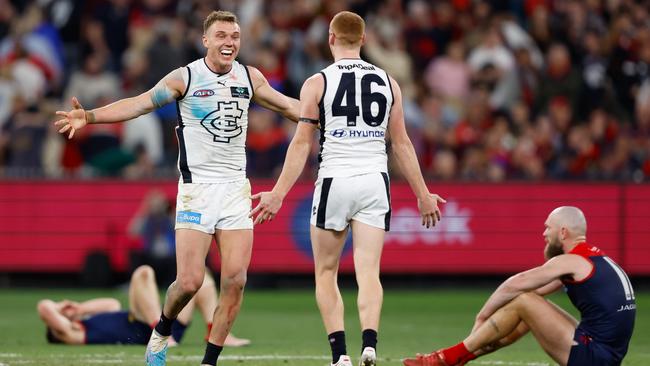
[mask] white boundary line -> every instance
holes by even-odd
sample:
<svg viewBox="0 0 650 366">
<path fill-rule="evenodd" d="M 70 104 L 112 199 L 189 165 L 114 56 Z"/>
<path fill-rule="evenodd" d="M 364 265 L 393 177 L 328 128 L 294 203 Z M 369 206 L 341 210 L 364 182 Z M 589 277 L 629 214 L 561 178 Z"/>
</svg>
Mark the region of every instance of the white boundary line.
<svg viewBox="0 0 650 366">
<path fill-rule="evenodd" d="M 321 360 L 325 361 L 330 359 L 330 356 L 304 355 L 278 355 L 268 354 L 266 355 L 225 355 L 220 357 L 219 360 L 238 361 L 252 361 L 275 360 Z M 117 354 L 106 354 L 89 354 L 79 355 L 79 358 L 90 364 L 121 364 L 137 357 L 123 353 Z M 550 366 L 550 364 L 545 362 L 500 361 L 499 360 L 489 361 L 476 360 L 473 364 L 504 366 Z M 11 364 L 28 364 L 35 363 L 35 361 L 19 360 L 24 357 L 22 354 L 12 353 L 0 353 L 0 358 L 4 357 L 13 359 Z M 167 360 L 174 361 L 200 361 L 203 356 L 180 356 L 170 355 Z M 52 358 L 69 357 L 64 355 L 57 355 Z M 0 366 L 10 366 L 10 364 L 0 362 Z M 380 358 L 377 360 L 387 362 L 386 358 Z M 396 361 L 396 359 L 391 359 L 391 361 Z M 120 359 L 115 358 L 117 355 Z"/>
</svg>

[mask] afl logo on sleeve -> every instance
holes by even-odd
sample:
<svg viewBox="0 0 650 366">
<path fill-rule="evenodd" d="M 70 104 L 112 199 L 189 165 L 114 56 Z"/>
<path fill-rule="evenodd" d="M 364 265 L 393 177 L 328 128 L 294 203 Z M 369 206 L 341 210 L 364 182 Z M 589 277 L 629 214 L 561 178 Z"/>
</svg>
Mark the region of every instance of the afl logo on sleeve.
<svg viewBox="0 0 650 366">
<path fill-rule="evenodd" d="M 242 134 L 243 130 L 239 123 L 243 113 L 243 110 L 239 108 L 238 102 L 234 101 L 225 102 L 220 100 L 217 104 L 217 109 L 209 113 L 202 119 L 201 124 L 208 132 L 212 134 L 214 138 L 214 142 L 229 143 L 234 138 Z"/>
</svg>

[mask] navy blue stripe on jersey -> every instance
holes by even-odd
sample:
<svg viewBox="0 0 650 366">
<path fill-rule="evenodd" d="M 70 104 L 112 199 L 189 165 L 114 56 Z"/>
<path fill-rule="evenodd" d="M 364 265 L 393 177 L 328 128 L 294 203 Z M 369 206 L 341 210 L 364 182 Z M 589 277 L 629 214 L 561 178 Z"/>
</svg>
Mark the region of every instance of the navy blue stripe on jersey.
<svg viewBox="0 0 650 366">
<path fill-rule="evenodd" d="M 190 88 L 191 80 L 191 71 L 189 67 L 190 66 L 186 66 L 188 73 L 188 79 L 186 89 L 185 91 L 180 97 L 175 100 L 179 101 L 182 100 L 187 94 Z M 177 104 L 177 108 L 178 110 L 178 106 Z M 180 117 L 180 114 L 179 115 Z"/>
<path fill-rule="evenodd" d="M 395 101 L 394 94 L 392 87 L 392 84 L 389 76 L 387 72 L 385 71 L 384 71 L 386 74 L 391 95 L 391 109 L 394 104 Z M 390 112 L 389 110 L 389 114 L 390 116 Z"/>
<path fill-rule="evenodd" d="M 323 93 L 319 102 L 319 109 L 320 129 L 320 137 L 319 141 L 320 147 L 318 157 L 319 166 L 322 161 L 322 154 L 324 147 L 324 143 L 326 138 L 325 135 L 325 117 L 324 98 L 326 93 L 327 87 L 327 79 L 324 73 L 321 70 L 320 74 L 322 75 L 324 82 Z"/>
<path fill-rule="evenodd" d="M 388 206 L 389 207 L 387 212 L 385 215 L 384 223 L 385 223 L 385 230 L 387 233 L 390 229 L 390 225 L 391 213 L 392 210 L 391 207 L 390 190 L 390 186 L 388 174 L 385 172 L 381 172 L 382 177 L 385 185 L 387 198 Z"/>
<path fill-rule="evenodd" d="M 243 66 L 247 76 L 251 89 L 251 96 L 250 94 L 251 99 L 253 98 L 254 94 L 254 89 L 252 81 L 249 70 L 247 65 L 241 65 Z"/>
<path fill-rule="evenodd" d="M 321 189 L 321 193 L 317 213 L 316 226 L 322 229 L 326 229 L 325 225 L 326 217 L 326 210 L 329 193 L 331 186 L 333 178 L 324 178 Z"/>
<path fill-rule="evenodd" d="M 178 127 L 176 128 L 176 132 L 179 145 L 179 169 L 184 183 L 192 183 L 192 176 L 188 166 L 187 157 L 186 147 L 185 142 L 183 131 L 184 127 L 183 121 L 180 112 L 180 107 L 178 101 L 176 104 L 178 119 Z"/>
</svg>

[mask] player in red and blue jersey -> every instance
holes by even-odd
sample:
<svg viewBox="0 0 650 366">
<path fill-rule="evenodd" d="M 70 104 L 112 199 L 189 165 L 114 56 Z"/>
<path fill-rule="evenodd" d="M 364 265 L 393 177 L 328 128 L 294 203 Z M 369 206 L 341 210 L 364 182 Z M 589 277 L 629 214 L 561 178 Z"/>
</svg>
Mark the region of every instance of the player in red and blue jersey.
<svg viewBox="0 0 650 366">
<path fill-rule="evenodd" d="M 403 360 L 405 366 L 449 366 L 462 365 L 480 356 L 511 344 L 530 331 L 549 356 L 562 366 L 609 366 L 620 365 L 626 353 L 633 330 L 636 312 L 635 295 L 629 279 L 624 270 L 602 251 L 586 242 L 586 220 L 582 211 L 575 207 L 564 206 L 554 209 L 546 220 L 544 233 L 546 264 L 513 276 L 500 285 L 487 301 L 477 316 L 475 324 L 470 335 L 457 345 L 428 354 Z M 563 287 L 580 314 L 580 321 L 542 297 Z"/>
<path fill-rule="evenodd" d="M 81 303 L 68 300 L 57 302 L 47 299 L 40 300 L 37 307 L 39 315 L 47 327 L 47 340 L 52 343 L 77 344 L 137 344 L 146 345 L 150 337 L 152 329 L 156 324 L 161 310 L 158 288 L 155 281 L 155 274 L 152 268 L 145 265 L 137 268 L 132 275 L 129 290 L 129 310 L 122 310 L 119 300 L 111 298 L 96 298 Z M 197 307 L 210 329 L 212 316 L 217 305 L 216 287 L 212 278 L 206 274 L 201 288 L 172 325 L 172 337 L 176 343 L 180 342 L 187 327 L 191 321 L 194 308 Z M 229 334 L 224 344 L 231 346 L 249 345 L 249 340 L 237 338 Z"/>
</svg>

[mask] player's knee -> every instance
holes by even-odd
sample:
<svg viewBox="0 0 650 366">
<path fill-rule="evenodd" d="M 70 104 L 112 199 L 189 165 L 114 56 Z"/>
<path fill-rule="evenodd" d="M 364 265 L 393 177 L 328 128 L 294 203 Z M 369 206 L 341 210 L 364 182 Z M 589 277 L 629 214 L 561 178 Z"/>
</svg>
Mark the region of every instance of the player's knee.
<svg viewBox="0 0 650 366">
<path fill-rule="evenodd" d="M 524 307 L 529 306 L 539 301 L 542 297 L 539 295 L 533 292 L 524 292 L 513 299 L 511 303 L 516 306 L 519 307 Z"/>
<path fill-rule="evenodd" d="M 243 291 L 245 285 L 247 280 L 247 276 L 245 271 L 242 272 L 234 273 L 233 274 L 223 275 L 221 280 L 222 282 L 222 289 L 225 291 L 234 291 L 239 292 Z"/>
<path fill-rule="evenodd" d="M 176 281 L 182 293 L 189 294 L 194 294 L 198 291 L 201 286 L 203 282 L 203 275 L 199 276 L 183 276 L 179 277 Z"/>
<path fill-rule="evenodd" d="M 334 278 L 337 276 L 338 270 L 338 263 L 336 263 L 329 265 L 331 264 L 320 265 L 315 269 L 315 273 L 317 278 Z"/>
<path fill-rule="evenodd" d="M 155 273 L 152 267 L 148 265 L 141 265 L 134 271 L 133 276 L 135 278 L 140 278 L 144 280 L 153 279 L 155 279 Z"/>
</svg>

